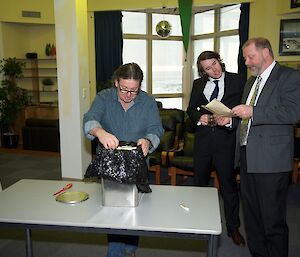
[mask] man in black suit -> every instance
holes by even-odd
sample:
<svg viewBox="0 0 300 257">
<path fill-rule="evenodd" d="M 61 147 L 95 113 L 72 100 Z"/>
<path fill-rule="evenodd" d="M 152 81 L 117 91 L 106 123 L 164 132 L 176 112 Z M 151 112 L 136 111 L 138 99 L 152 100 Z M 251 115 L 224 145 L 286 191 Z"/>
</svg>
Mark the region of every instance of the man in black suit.
<svg viewBox="0 0 300 257">
<path fill-rule="evenodd" d="M 289 178 L 289 173 L 292 169 L 294 138 L 294 126 L 300 118 L 300 72 L 280 65 L 274 60 L 272 48 L 270 42 L 264 38 L 254 38 L 248 40 L 243 47 L 243 54 L 245 61 L 252 75 L 246 83 L 242 99 L 242 104 L 233 108 L 232 113 L 242 119 L 239 123 L 237 158 L 240 162 L 241 174 L 241 190 L 248 247 L 253 257 L 288 257 L 288 227 L 286 221 L 286 200 Z M 229 118 L 224 118 L 222 125 L 229 123 Z M 221 125 L 220 118 L 217 123 Z"/>
<path fill-rule="evenodd" d="M 235 106 L 240 103 L 243 90 L 244 82 L 243 78 L 238 74 L 226 72 L 225 66 L 217 52 L 209 51 L 204 51 L 199 55 L 197 63 L 200 77 L 194 81 L 190 100 L 187 112 L 192 121 L 196 125 L 195 138 L 194 160 L 195 182 L 196 186 L 204 186 L 208 185 L 211 171 L 214 164 L 220 183 L 220 189 L 224 202 L 224 207 L 227 231 L 228 236 L 230 236 L 235 244 L 240 245 L 244 245 L 245 241 L 239 231 L 240 222 L 239 217 L 239 198 L 234 168 L 234 163 L 236 131 L 229 127 L 217 126 L 215 117 L 200 106 L 205 105 L 215 98 L 230 108 Z"/>
</svg>

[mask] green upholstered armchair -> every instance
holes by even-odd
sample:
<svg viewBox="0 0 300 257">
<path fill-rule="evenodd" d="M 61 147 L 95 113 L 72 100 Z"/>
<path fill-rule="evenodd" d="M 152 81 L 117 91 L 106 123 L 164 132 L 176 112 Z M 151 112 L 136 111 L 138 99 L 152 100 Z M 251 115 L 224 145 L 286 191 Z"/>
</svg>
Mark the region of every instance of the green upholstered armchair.
<svg viewBox="0 0 300 257">
<path fill-rule="evenodd" d="M 161 108 L 163 109 L 159 109 L 159 112 L 161 117 L 165 115 L 169 116 L 174 117 L 176 124 L 176 132 L 174 144 L 173 148 L 177 149 L 179 146 L 179 145 L 183 138 L 183 130 L 185 115 L 186 117 L 185 111 L 179 109 L 173 108 Z"/>
<path fill-rule="evenodd" d="M 158 147 L 154 152 L 149 155 L 149 171 L 155 173 L 155 183 L 160 185 L 161 181 L 161 165 L 166 166 L 167 164 L 167 158 L 168 152 L 174 150 L 173 146 L 174 146 L 175 139 L 176 133 L 176 121 L 174 117 L 166 114 L 162 114 L 160 115 L 163 127 L 165 131 L 161 139 L 160 143 Z"/>
<path fill-rule="evenodd" d="M 184 127 L 183 140 L 183 144 L 181 149 L 169 153 L 169 161 L 168 174 L 171 179 L 171 185 L 177 185 L 177 175 L 182 175 L 184 180 L 190 176 L 194 176 L 194 157 L 193 159 L 194 151 L 194 140 L 195 136 L 194 131 L 191 120 L 188 118 L 185 122 Z M 215 170 L 211 171 L 211 176 L 214 181 L 214 186 L 219 189 L 219 182 Z"/>
</svg>

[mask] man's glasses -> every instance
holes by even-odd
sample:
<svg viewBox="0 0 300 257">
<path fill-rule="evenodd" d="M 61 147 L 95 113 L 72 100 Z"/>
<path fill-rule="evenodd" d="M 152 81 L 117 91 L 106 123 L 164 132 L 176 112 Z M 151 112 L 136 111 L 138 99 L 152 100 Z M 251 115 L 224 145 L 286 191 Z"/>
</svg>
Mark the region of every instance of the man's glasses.
<svg viewBox="0 0 300 257">
<path fill-rule="evenodd" d="M 119 86 L 118 86 L 121 93 L 125 94 L 129 93 L 133 95 L 137 95 L 138 94 L 140 90 L 139 89 L 135 90 L 129 90 L 121 88 L 120 84 Z"/>
</svg>

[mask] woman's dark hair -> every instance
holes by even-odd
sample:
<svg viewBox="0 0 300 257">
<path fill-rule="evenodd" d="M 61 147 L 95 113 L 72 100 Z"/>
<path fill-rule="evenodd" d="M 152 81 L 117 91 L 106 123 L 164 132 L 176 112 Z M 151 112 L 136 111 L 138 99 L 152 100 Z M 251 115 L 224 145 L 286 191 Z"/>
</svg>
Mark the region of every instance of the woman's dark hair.
<svg viewBox="0 0 300 257">
<path fill-rule="evenodd" d="M 116 81 L 117 79 L 118 83 L 120 79 L 129 79 L 138 80 L 140 85 L 141 85 L 143 78 L 143 72 L 139 66 L 138 64 L 134 63 L 126 63 L 128 64 L 124 64 L 118 67 L 113 74 L 112 79 L 114 81 Z"/>
<path fill-rule="evenodd" d="M 201 65 L 200 61 L 204 61 L 205 60 L 214 58 L 218 61 L 222 68 L 223 73 L 225 70 L 225 65 L 220 57 L 220 54 L 216 52 L 212 51 L 203 51 L 198 57 L 197 61 L 198 73 L 200 77 L 206 76 L 207 75 L 203 69 Z"/>
</svg>

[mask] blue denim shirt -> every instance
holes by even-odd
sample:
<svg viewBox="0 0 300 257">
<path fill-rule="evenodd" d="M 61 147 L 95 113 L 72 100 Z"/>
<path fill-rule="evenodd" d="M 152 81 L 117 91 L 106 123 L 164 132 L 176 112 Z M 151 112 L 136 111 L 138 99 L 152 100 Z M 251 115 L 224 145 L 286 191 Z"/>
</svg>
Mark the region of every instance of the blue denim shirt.
<svg viewBox="0 0 300 257">
<path fill-rule="evenodd" d="M 89 133 L 90 130 L 97 127 L 101 127 L 108 132 L 116 136 L 119 141 L 130 141 L 137 142 L 138 139 L 142 138 L 146 138 L 150 140 L 153 146 L 150 150 L 150 152 L 154 151 L 157 147 L 159 145 L 160 139 L 164 131 L 161 122 L 156 102 L 154 98 L 143 91 L 138 94 L 133 103 L 127 111 L 124 110 L 118 98 L 117 89 L 114 87 L 100 91 L 96 96 L 88 112 L 84 114 L 83 121 L 83 128 L 85 136 L 92 141 L 95 137 Z"/>
</svg>

